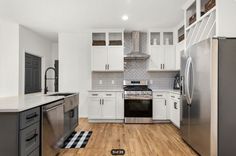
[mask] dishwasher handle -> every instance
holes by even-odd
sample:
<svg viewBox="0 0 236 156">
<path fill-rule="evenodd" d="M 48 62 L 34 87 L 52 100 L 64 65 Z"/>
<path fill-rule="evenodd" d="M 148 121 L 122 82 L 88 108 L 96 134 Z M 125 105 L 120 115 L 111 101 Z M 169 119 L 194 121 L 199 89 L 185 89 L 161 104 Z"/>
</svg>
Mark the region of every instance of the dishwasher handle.
<svg viewBox="0 0 236 156">
<path fill-rule="evenodd" d="M 52 110 L 57 109 L 59 107 L 63 106 L 63 104 L 58 104 L 60 105 L 57 105 L 53 107 L 43 110 L 47 112 L 48 112 Z"/>
</svg>

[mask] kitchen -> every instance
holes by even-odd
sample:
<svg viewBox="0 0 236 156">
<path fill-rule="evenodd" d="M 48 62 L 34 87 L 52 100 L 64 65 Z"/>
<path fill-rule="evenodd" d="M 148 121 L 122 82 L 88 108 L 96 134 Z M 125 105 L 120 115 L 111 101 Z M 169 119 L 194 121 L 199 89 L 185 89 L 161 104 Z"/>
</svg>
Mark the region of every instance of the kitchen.
<svg viewBox="0 0 236 156">
<path fill-rule="evenodd" d="M 107 0 L 98 3 L 90 0 L 85 2 L 74 2 L 52 0 L 46 3 L 37 1 L 12 2 L 8 0 L 0 2 L 0 49 L 1 53 L 0 62 L 0 117 L 1 129 L 0 138 L 7 141 L 0 144 L 0 155 L 112 155 L 118 152 L 122 155 L 232 155 L 236 153 L 234 144 L 230 145 L 228 141 L 234 139 L 232 132 L 236 126 L 232 121 L 234 106 L 232 102 L 235 75 L 234 70 L 234 54 L 230 52 L 235 48 L 233 39 L 236 35 L 235 27 L 236 23 L 229 17 L 236 14 L 236 2 L 232 0 L 180 0 L 176 1 L 170 0 L 164 2 L 158 1 L 137 1 L 111 2 Z M 221 102 L 228 106 L 222 108 Z"/>
</svg>

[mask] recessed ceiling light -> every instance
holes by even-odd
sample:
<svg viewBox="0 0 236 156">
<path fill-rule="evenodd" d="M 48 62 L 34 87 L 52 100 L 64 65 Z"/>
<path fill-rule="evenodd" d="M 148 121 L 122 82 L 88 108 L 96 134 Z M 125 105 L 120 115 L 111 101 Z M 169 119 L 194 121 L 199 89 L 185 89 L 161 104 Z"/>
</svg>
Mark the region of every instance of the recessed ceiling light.
<svg viewBox="0 0 236 156">
<path fill-rule="evenodd" d="M 128 16 L 127 15 L 123 15 L 122 18 L 122 20 L 127 21 L 128 20 Z"/>
</svg>

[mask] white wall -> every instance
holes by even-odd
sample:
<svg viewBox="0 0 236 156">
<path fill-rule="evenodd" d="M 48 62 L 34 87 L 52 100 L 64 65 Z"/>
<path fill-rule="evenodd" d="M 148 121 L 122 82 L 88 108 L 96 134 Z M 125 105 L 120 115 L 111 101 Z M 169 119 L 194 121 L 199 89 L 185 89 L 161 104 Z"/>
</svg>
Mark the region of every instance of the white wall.
<svg viewBox="0 0 236 156">
<path fill-rule="evenodd" d="M 18 94 L 18 85 L 19 81 L 18 77 L 19 71 L 19 25 L 17 24 L 1 20 L 0 21 L 0 97 L 11 96 L 17 96 Z"/>
<path fill-rule="evenodd" d="M 219 22 L 219 26 L 217 32 L 218 30 L 218 36 L 235 37 L 236 37 L 236 22 L 235 18 L 236 12 L 236 0 L 218 0 L 216 1 L 217 5 L 217 11 L 218 9 L 217 17 Z"/>
<path fill-rule="evenodd" d="M 90 50 L 90 33 L 88 32 L 83 32 L 75 34 L 65 33 L 60 33 L 58 38 L 59 42 L 59 91 L 69 91 L 78 92 L 80 93 L 79 116 L 82 117 L 87 117 L 88 92 L 88 91 L 91 87 L 91 83 Z"/>
<path fill-rule="evenodd" d="M 53 61 L 58 60 L 58 43 L 52 43 L 51 47 L 52 57 L 52 62 L 55 62 Z"/>
<path fill-rule="evenodd" d="M 19 94 L 22 95 L 24 94 L 24 90 L 25 82 L 24 84 L 25 76 L 25 52 L 38 56 L 42 58 L 42 91 L 44 88 L 44 73 L 46 68 L 54 65 L 52 59 L 52 45 L 51 41 L 41 36 L 27 28 L 20 26 L 20 33 L 19 31 L 20 37 L 19 35 L 20 40 L 19 41 L 20 45 L 19 51 L 20 57 L 19 61 L 20 65 L 19 70 L 20 71 L 19 76 Z M 53 82 L 54 81 L 48 82 L 49 90 L 52 91 L 54 90 Z M 52 76 L 52 74 L 54 73 L 50 72 L 49 75 Z"/>
</svg>

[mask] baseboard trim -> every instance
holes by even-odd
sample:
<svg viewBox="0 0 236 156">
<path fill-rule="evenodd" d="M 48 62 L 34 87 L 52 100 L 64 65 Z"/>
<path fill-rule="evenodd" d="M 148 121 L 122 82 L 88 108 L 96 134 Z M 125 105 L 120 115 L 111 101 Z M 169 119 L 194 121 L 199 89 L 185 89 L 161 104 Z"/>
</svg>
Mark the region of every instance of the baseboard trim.
<svg viewBox="0 0 236 156">
<path fill-rule="evenodd" d="M 171 123 L 171 121 L 169 120 L 153 120 L 153 123 Z"/>
<path fill-rule="evenodd" d="M 124 120 L 122 119 L 88 119 L 88 122 L 93 123 L 124 123 Z"/>
</svg>

